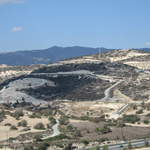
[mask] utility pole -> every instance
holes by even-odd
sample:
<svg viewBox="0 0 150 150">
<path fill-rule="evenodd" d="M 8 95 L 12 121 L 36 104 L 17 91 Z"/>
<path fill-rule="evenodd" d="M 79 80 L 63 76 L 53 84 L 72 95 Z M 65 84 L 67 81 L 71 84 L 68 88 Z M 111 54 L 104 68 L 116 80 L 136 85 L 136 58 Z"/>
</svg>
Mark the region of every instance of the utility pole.
<svg viewBox="0 0 150 150">
<path fill-rule="evenodd" d="M 102 48 L 99 48 L 99 61 L 102 57 Z"/>
</svg>

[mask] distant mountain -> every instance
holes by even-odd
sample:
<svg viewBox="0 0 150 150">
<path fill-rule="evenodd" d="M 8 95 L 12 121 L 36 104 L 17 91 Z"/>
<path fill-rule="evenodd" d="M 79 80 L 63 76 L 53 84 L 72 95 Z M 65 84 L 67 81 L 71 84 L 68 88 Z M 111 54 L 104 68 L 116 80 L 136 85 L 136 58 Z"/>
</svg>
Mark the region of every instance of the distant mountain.
<svg viewBox="0 0 150 150">
<path fill-rule="evenodd" d="M 47 64 L 56 62 L 62 60 L 66 59 L 73 58 L 86 55 L 90 55 L 98 53 L 99 49 L 99 48 L 82 47 L 78 46 L 68 47 L 61 47 L 55 46 L 47 49 L 39 50 L 24 51 L 20 51 L 4 53 L 0 53 L 0 64 L 15 65 L 23 65 L 40 64 Z M 102 48 L 101 48 L 102 52 L 110 51 L 108 50 L 110 49 Z"/>
<path fill-rule="evenodd" d="M 140 50 L 142 50 L 146 52 L 150 52 L 150 48 L 140 48 Z"/>
</svg>

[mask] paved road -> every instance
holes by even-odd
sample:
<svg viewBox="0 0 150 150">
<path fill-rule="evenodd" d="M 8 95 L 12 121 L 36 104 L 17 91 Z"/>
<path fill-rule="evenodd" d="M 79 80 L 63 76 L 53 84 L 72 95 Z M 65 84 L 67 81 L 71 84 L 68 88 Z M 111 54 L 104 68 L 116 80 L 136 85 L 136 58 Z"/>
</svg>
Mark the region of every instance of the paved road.
<svg viewBox="0 0 150 150">
<path fill-rule="evenodd" d="M 113 85 L 107 89 L 106 89 L 104 93 L 105 95 L 105 97 L 100 100 L 107 101 L 112 97 L 112 93 L 115 88 L 124 81 L 122 80 L 120 80 Z"/>
<path fill-rule="evenodd" d="M 129 142 L 124 142 L 122 143 L 116 144 L 108 145 L 108 150 L 123 150 L 124 148 L 128 148 L 129 144 Z M 131 144 L 133 148 L 138 148 L 146 146 L 145 145 L 145 140 L 144 139 L 140 139 L 138 140 L 134 140 L 130 141 Z M 103 146 L 100 146 L 99 150 L 103 150 Z M 90 148 L 86 148 L 88 149 L 81 149 L 84 150 L 90 150 Z M 150 145 L 150 139 L 146 140 L 149 142 Z"/>
</svg>

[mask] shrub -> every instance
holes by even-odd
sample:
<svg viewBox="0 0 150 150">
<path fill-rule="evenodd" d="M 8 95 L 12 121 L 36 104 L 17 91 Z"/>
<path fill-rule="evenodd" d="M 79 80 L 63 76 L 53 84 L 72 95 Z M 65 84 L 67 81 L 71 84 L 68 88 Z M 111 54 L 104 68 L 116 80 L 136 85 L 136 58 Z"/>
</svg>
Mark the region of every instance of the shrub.
<svg viewBox="0 0 150 150">
<path fill-rule="evenodd" d="M 35 129 L 39 129 L 40 130 L 45 129 L 45 127 L 43 123 L 41 122 L 37 123 L 34 127 Z"/>
<path fill-rule="evenodd" d="M 10 130 L 17 130 L 17 127 L 14 125 L 13 124 L 10 128 Z"/>
<path fill-rule="evenodd" d="M 72 150 L 72 143 L 70 143 L 63 149 L 66 150 Z"/>
<path fill-rule="evenodd" d="M 45 141 L 49 142 L 52 141 L 56 141 L 64 139 L 69 139 L 69 137 L 63 134 L 60 134 L 60 135 L 46 139 Z"/>
<path fill-rule="evenodd" d="M 103 150 L 108 150 L 108 145 L 104 145 L 103 148 Z"/>
<path fill-rule="evenodd" d="M 29 115 L 29 118 L 41 118 L 41 115 L 37 113 L 31 113 L 33 114 Z"/>
<path fill-rule="evenodd" d="M 47 143 L 43 143 L 41 144 L 40 144 L 37 150 L 47 150 L 47 147 L 50 145 Z"/>
<path fill-rule="evenodd" d="M 85 145 L 88 145 L 89 143 L 89 141 L 85 140 L 80 141 Z"/>
<path fill-rule="evenodd" d="M 143 113 L 143 109 L 139 109 L 141 110 L 136 111 L 136 114 L 142 114 Z"/>
<path fill-rule="evenodd" d="M 52 117 L 51 116 L 48 118 L 51 123 L 52 124 L 56 124 L 56 120 Z"/>
<path fill-rule="evenodd" d="M 19 126 L 26 127 L 27 125 L 27 121 L 25 120 L 23 120 L 19 122 L 18 125 Z"/>
<path fill-rule="evenodd" d="M 99 150 L 100 149 L 99 146 L 96 146 L 96 147 L 89 149 L 92 150 Z"/>
<path fill-rule="evenodd" d="M 107 126 L 106 125 L 102 128 L 96 128 L 96 131 L 99 133 L 103 134 L 111 132 L 111 129 Z"/>
<path fill-rule="evenodd" d="M 5 124 L 3 125 L 5 126 L 11 126 L 11 123 L 7 123 Z"/>
<path fill-rule="evenodd" d="M 130 123 L 134 123 L 140 121 L 140 118 L 136 115 L 124 115 L 123 120 L 125 122 Z"/>
<path fill-rule="evenodd" d="M 23 149 L 26 150 L 33 150 L 35 149 L 31 146 L 27 146 Z"/>
<path fill-rule="evenodd" d="M 2 111 L 0 113 L 0 122 L 4 120 L 6 118 L 5 113 L 6 112 Z"/>
<path fill-rule="evenodd" d="M 102 137 L 104 138 L 100 138 L 99 141 L 101 143 L 102 143 L 109 140 L 108 138 Z"/>
<path fill-rule="evenodd" d="M 38 142 L 39 141 L 41 141 L 42 136 L 39 134 L 38 134 L 34 136 L 34 140 Z"/>
<path fill-rule="evenodd" d="M 144 124 L 149 124 L 149 120 L 144 120 L 144 122 L 143 120 Z"/>
<path fill-rule="evenodd" d="M 68 117 L 64 116 L 62 116 L 59 121 L 60 121 L 60 124 L 62 125 L 66 125 L 70 122 L 68 122 Z"/>
<path fill-rule="evenodd" d="M 24 115 L 22 110 L 17 110 L 11 115 L 18 120 L 21 116 L 25 116 Z"/>
<path fill-rule="evenodd" d="M 149 113 L 145 116 L 150 117 L 150 113 Z"/>
</svg>

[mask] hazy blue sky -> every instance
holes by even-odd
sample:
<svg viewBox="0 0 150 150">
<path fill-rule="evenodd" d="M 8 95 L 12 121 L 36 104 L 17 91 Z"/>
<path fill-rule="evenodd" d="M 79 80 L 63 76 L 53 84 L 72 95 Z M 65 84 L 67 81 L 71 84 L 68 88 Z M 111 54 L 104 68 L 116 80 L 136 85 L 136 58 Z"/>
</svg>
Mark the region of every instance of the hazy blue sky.
<svg viewBox="0 0 150 150">
<path fill-rule="evenodd" d="M 0 0 L 0 51 L 11 50 L 16 50 L 37 49 L 46 48 L 50 47 L 54 45 L 63 46 L 71 46 L 75 45 L 97 47 L 101 46 L 109 48 L 115 48 L 150 47 L 150 0 Z"/>
</svg>

